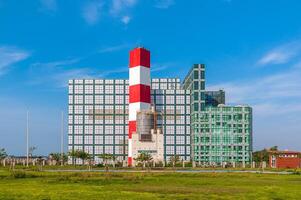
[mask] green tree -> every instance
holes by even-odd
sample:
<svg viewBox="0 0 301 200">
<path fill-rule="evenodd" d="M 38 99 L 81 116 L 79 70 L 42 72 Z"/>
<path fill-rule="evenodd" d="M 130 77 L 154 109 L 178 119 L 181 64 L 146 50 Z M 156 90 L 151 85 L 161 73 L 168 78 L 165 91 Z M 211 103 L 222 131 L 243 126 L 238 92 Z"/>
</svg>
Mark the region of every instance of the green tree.
<svg viewBox="0 0 301 200">
<path fill-rule="evenodd" d="M 171 163 L 173 167 L 173 169 L 180 160 L 180 157 L 177 155 L 173 155 L 175 156 L 171 156 L 170 159 L 170 163 Z"/>
<path fill-rule="evenodd" d="M 8 156 L 4 148 L 1 148 L 0 151 L 0 160 L 2 160 L 6 158 Z"/>
<path fill-rule="evenodd" d="M 69 151 L 68 154 L 72 159 L 72 162 L 75 166 L 77 162 L 77 158 L 79 158 L 79 154 L 78 151 L 80 150 L 71 150 L 73 151 Z"/>
<path fill-rule="evenodd" d="M 134 160 L 138 162 L 143 164 L 143 167 L 144 169 L 147 163 L 149 167 L 149 162 L 154 159 L 152 157 L 149 153 L 143 152 L 139 154 L 137 158 L 134 158 Z"/>
<path fill-rule="evenodd" d="M 60 159 L 60 154 L 58 153 L 50 153 L 49 156 L 51 159 L 52 160 L 56 161 L 55 165 L 56 164 L 59 163 Z"/>
<path fill-rule="evenodd" d="M 111 154 L 103 154 L 98 157 L 103 160 L 105 167 L 105 168 L 108 173 L 109 169 L 109 166 L 108 165 L 109 161 L 113 161 L 114 163 L 115 159 L 115 156 Z"/>
<path fill-rule="evenodd" d="M 61 162 L 66 163 L 68 160 L 68 155 L 64 153 L 63 154 L 55 152 L 51 153 L 50 152 L 49 156 L 51 159 L 52 160 L 56 161 L 56 165 L 57 164 Z"/>
<path fill-rule="evenodd" d="M 276 151 L 278 150 L 278 146 L 273 146 L 273 147 L 266 149 L 261 150 L 259 151 L 253 152 L 253 161 L 258 162 L 263 162 L 263 161 L 268 163 L 269 161 L 269 151 Z"/>
<path fill-rule="evenodd" d="M 42 171 L 43 169 L 43 160 L 44 160 L 42 156 L 40 156 L 36 159 L 39 171 Z"/>
<path fill-rule="evenodd" d="M 85 165 L 85 161 L 86 161 L 91 159 L 90 154 L 82 150 L 78 150 L 77 153 L 78 158 L 82 159 L 83 163 L 83 165 Z"/>
</svg>

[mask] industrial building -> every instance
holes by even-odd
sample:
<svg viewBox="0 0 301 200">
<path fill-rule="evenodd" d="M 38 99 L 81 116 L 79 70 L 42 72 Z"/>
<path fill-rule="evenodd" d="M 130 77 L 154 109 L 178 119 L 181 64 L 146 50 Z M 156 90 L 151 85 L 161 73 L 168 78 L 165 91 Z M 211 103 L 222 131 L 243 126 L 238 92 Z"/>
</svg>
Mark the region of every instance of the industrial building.
<svg viewBox="0 0 301 200">
<path fill-rule="evenodd" d="M 287 168 L 294 169 L 301 168 L 301 152 L 295 151 L 279 151 L 275 150 L 277 151 L 269 151 L 269 166 L 272 168 Z"/>
<path fill-rule="evenodd" d="M 150 59 L 150 52 L 144 48 L 135 48 L 130 52 L 129 73 L 129 80 L 123 79 L 77 79 L 69 80 L 69 114 L 68 147 L 69 151 L 80 149 L 85 151 L 92 155 L 96 163 L 102 162 L 98 155 L 111 154 L 115 156 L 116 160 L 131 165 L 135 165 L 135 158 L 140 153 L 145 152 L 151 154 L 155 162 L 168 162 L 172 156 L 179 156 L 182 161 L 196 161 L 200 163 L 209 163 L 222 164 L 219 162 L 250 162 L 250 154 L 252 150 L 252 113 L 250 107 L 221 107 L 225 102 L 225 91 L 205 91 L 205 64 L 194 64 L 182 84 L 178 78 L 151 78 L 150 70 L 151 66 Z M 221 123 L 219 132 L 210 124 L 212 120 L 203 123 L 201 119 L 207 111 L 217 113 L 223 118 L 225 108 L 230 109 L 232 119 L 215 123 Z M 208 144 L 213 144 L 214 136 L 220 133 L 220 138 L 230 136 L 226 144 L 221 138 L 220 143 L 208 147 Z M 234 121 L 239 111 L 243 116 L 248 115 L 248 120 L 239 123 Z M 205 132 L 202 126 L 209 126 L 209 132 Z M 196 138 L 205 138 L 207 143 L 203 143 Z M 225 122 L 229 128 L 223 133 Z M 214 148 L 226 149 L 220 150 L 218 154 Z M 243 132 L 235 132 L 239 129 L 244 128 Z M 243 145 L 240 139 L 243 136 Z M 75 161 L 70 159 L 69 163 Z M 82 162 L 77 158 L 78 163 Z"/>
</svg>

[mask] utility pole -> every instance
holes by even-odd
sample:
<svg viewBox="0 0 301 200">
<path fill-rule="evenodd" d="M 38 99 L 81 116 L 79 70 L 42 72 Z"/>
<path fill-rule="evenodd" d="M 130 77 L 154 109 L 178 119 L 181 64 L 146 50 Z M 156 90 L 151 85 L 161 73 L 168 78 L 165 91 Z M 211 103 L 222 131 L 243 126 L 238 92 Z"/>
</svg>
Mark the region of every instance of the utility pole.
<svg viewBox="0 0 301 200">
<path fill-rule="evenodd" d="M 64 147 L 63 143 L 63 139 L 64 125 L 64 121 L 63 123 L 64 119 L 64 113 L 62 110 L 61 115 L 61 166 L 63 166 L 64 162 L 63 164 L 64 160 L 64 152 L 63 145 Z"/>
<path fill-rule="evenodd" d="M 27 125 L 26 128 L 27 126 L 26 131 L 26 165 L 28 168 L 29 164 L 29 111 L 27 111 L 27 121 L 26 123 Z"/>
</svg>

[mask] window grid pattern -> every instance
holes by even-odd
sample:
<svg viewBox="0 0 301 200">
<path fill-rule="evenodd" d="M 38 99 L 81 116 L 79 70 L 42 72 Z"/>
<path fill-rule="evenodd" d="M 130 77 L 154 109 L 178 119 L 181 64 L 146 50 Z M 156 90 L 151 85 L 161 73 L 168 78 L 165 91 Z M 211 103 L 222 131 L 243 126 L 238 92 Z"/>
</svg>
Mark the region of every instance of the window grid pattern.
<svg viewBox="0 0 301 200">
<path fill-rule="evenodd" d="M 127 160 L 128 144 L 128 80 L 86 80 L 69 80 L 69 101 L 68 150 L 74 150 L 79 149 L 88 150 L 95 160 L 99 160 L 98 156 L 104 153 L 112 154 L 116 156 L 118 161 Z M 180 80 L 176 78 L 174 79 L 152 79 L 152 87 L 166 88 L 171 90 L 161 90 L 157 89 L 152 91 L 158 91 L 158 93 L 152 92 L 152 98 L 153 102 L 158 102 L 158 109 L 165 110 L 168 117 L 161 119 L 161 123 L 168 124 L 168 126 L 173 128 L 168 129 L 168 135 L 165 136 L 165 146 L 169 146 L 165 151 L 164 157 L 168 160 L 171 155 L 177 154 L 184 160 L 190 160 L 190 127 L 189 123 L 190 117 L 190 92 L 180 89 Z M 176 112 L 176 116 L 172 118 L 173 112 Z M 173 150 L 166 152 L 171 147 Z M 169 140 L 171 136 L 175 140 Z M 166 143 L 168 137 L 169 144 Z"/>
</svg>

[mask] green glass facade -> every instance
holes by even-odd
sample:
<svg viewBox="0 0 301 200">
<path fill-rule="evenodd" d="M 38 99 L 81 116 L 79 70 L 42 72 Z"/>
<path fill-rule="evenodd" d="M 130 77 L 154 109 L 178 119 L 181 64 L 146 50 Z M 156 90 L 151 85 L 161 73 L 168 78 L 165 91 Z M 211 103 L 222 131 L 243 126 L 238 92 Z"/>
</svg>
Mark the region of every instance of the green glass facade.
<svg viewBox="0 0 301 200">
<path fill-rule="evenodd" d="M 252 111 L 251 107 L 245 106 L 228 106 L 220 105 L 217 107 L 206 107 L 204 111 L 200 112 L 200 116 L 193 117 L 192 124 L 195 133 L 193 138 L 194 148 L 194 160 L 201 164 L 220 165 L 223 163 L 241 163 L 248 164 L 251 162 L 252 144 Z"/>
</svg>

